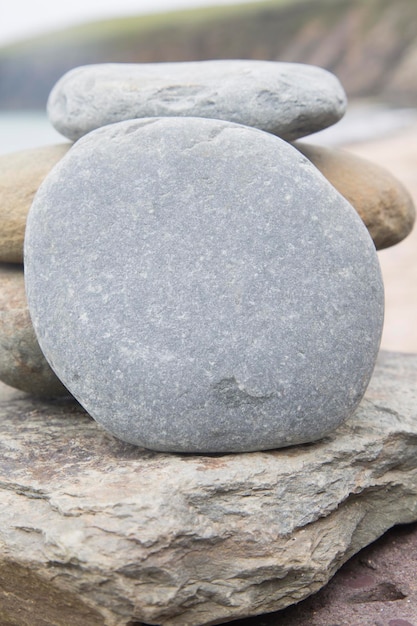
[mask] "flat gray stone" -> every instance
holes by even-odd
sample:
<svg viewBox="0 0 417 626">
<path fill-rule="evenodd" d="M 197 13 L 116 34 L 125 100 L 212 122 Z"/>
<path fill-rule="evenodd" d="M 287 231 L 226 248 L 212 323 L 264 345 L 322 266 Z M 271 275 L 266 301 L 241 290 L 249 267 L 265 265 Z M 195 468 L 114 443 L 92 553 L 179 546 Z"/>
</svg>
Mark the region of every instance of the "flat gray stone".
<svg viewBox="0 0 417 626">
<path fill-rule="evenodd" d="M 262 131 L 221 121 L 192 118 L 163 118 L 125 122 L 98 130 L 80 140 L 42 183 L 29 214 L 25 242 L 27 292 L 30 312 L 42 350 L 63 383 L 97 421 L 121 439 L 153 449 L 192 452 L 217 452 L 267 449 L 315 440 L 333 430 L 355 410 L 366 388 L 373 369 L 381 333 L 383 313 L 383 288 L 374 245 L 357 213 L 304 156 L 287 143 Z"/>
<path fill-rule="evenodd" d="M 142 623 L 164 626 L 207 626 L 282 609 L 318 591 L 351 556 L 395 524 L 417 521 L 417 355 L 382 354 L 359 410 L 331 435 L 318 443 L 279 450 L 212 457 L 151 452 L 123 443 L 107 435 L 77 407 L 66 402 L 43 403 L 24 396 L 0 399 L 0 523 L 2 547 L 0 554 L 0 623 L 24 626 L 131 626 Z M 362 625 L 366 620 L 328 622 L 313 618 L 313 624 Z M 272 624 L 282 624 L 278 614 Z"/>
<path fill-rule="evenodd" d="M 345 93 L 338 79 L 324 69 L 309 65 L 248 60 L 217 60 L 211 61 L 147 64 L 105 64 L 84 66 L 71 70 L 60 79 L 51 92 L 48 103 L 49 118 L 56 129 L 65 136 L 75 140 L 96 128 L 128 119 L 167 116 L 185 116 L 221 119 L 259 128 L 290 140 L 304 136 L 332 125 L 343 116 L 346 106 Z"/>
</svg>

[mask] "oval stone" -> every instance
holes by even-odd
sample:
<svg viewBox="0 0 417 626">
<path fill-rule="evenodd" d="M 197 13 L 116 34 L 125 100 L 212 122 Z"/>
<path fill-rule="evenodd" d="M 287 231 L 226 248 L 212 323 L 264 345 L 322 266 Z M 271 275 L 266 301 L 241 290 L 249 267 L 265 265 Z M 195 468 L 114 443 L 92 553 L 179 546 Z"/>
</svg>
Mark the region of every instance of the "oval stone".
<svg viewBox="0 0 417 626">
<path fill-rule="evenodd" d="M 48 102 L 48 113 L 52 124 L 63 135 L 75 140 L 94 129 L 106 125 L 128 119 L 163 116 L 191 116 L 226 120 L 259 128 L 287 139 L 294 139 L 307 135 L 331 125 L 342 117 L 346 108 L 346 96 L 340 83 L 334 75 L 324 69 L 310 65 L 251 60 L 214 60 L 196 62 L 137 64 L 102 64 L 78 67 L 65 74 L 52 89 Z"/>
<path fill-rule="evenodd" d="M 25 292 L 23 268 L 15 265 L 0 265 L 0 380 L 10 386 L 34 395 L 46 397 L 69 395 L 68 391 L 62 384 L 51 369 L 40 349 L 28 311 Z"/>
<path fill-rule="evenodd" d="M 383 315 L 383 288 L 375 249 L 367 231 L 354 209 L 294 147 L 268 133 L 227 122 L 190 118 L 163 118 L 124 122 L 96 130 L 79 141 L 49 175 L 37 193 L 28 218 L 25 243 L 26 281 L 30 311 L 42 350 L 62 381 L 92 416 L 118 438 L 150 449 L 187 452 L 220 452 L 260 450 L 316 440 L 342 423 L 355 410 L 369 382 L 379 345 Z"/>
<path fill-rule="evenodd" d="M 415 208 L 411 195 L 403 185 L 387 170 L 367 160 L 351 154 L 346 150 L 337 149 L 298 142 L 293 145 L 310 160 L 342 195 L 352 204 L 364 222 L 378 250 L 392 246 L 403 240 L 412 230 L 415 220 Z"/>
<path fill-rule="evenodd" d="M 40 184 L 50 170 L 66 153 L 72 144 L 63 143 L 25 150 L 0 156 L 0 262 L 17 263 L 23 263 L 23 242 L 27 215 L 35 194 Z"/>
</svg>

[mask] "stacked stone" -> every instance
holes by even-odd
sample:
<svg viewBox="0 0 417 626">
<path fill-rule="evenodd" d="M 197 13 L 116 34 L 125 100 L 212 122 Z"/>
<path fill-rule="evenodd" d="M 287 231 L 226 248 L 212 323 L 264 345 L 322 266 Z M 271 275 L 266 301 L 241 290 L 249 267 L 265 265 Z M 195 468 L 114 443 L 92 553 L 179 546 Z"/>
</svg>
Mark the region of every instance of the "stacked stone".
<svg viewBox="0 0 417 626">
<path fill-rule="evenodd" d="M 28 219 L 25 245 L 26 283 L 30 313 L 42 351 L 63 384 L 98 422 L 120 439 L 153 449 L 188 452 L 223 452 L 268 449 L 319 439 L 338 426 L 355 410 L 369 383 L 379 346 L 383 317 L 383 288 L 375 250 L 395 244 L 410 232 L 415 213 L 409 194 L 392 176 L 374 165 L 339 151 L 298 143 L 298 139 L 336 123 L 346 110 L 345 92 L 335 77 L 322 69 L 304 65 L 254 61 L 209 61 L 193 63 L 85 66 L 69 72 L 53 87 L 48 104 L 49 117 L 56 129 L 76 144 L 50 148 L 51 169 L 37 192 Z M 0 169 L 21 177 L 18 185 L 6 173 L 0 183 L 4 221 L 13 223 L 6 238 L 14 241 L 14 256 L 1 261 L 20 263 L 25 222 L 31 198 L 15 209 L 17 193 L 29 178 L 34 151 L 3 158 Z"/>
<path fill-rule="evenodd" d="M 66 153 L 70 145 L 65 143 L 0 156 L 0 221 L 1 225 L 0 270 L 0 380 L 9 385 L 25 392 L 40 396 L 51 397 L 69 394 L 48 364 L 39 346 L 30 318 L 26 300 L 23 267 L 23 244 L 26 220 L 34 195 L 43 180 L 52 168 Z"/>
</svg>

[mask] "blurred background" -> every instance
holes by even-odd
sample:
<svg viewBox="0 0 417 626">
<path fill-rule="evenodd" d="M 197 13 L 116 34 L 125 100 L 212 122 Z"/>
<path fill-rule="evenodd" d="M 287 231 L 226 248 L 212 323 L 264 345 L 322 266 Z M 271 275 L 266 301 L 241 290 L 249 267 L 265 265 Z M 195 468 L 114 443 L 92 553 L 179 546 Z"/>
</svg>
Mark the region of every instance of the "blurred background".
<svg viewBox="0 0 417 626">
<path fill-rule="evenodd" d="M 180 61 L 231 58 L 261 59 L 308 63 L 321 66 L 336 74 L 343 84 L 349 99 L 348 114 L 337 125 L 310 138 L 316 143 L 338 145 L 385 167 L 406 185 L 417 205 L 417 0 L 254 0 L 245 3 L 231 0 L 75 0 L 65 4 L 47 0 L 31 3 L 27 0 L 15 0 L 3 7 L 0 22 L 0 154 L 65 140 L 49 126 L 45 112 L 49 91 L 60 76 L 73 67 L 91 63 Z M 386 289 L 386 319 L 382 347 L 394 351 L 417 352 L 417 236 L 415 230 L 405 241 L 379 253 Z"/>
</svg>

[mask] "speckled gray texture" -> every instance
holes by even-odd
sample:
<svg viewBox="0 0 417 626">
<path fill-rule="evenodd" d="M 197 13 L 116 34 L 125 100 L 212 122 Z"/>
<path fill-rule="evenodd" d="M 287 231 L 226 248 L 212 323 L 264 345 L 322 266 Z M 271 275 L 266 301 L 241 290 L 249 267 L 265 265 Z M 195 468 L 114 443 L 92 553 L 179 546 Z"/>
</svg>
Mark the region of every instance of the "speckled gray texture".
<svg viewBox="0 0 417 626">
<path fill-rule="evenodd" d="M 338 79 L 324 69 L 309 65 L 249 60 L 216 60 L 195 62 L 144 64 L 107 64 L 84 66 L 71 70 L 60 79 L 51 92 L 48 103 L 49 118 L 57 130 L 65 136 L 75 140 L 92 130 L 111 123 L 137 118 L 164 116 L 192 116 L 225 120 L 259 128 L 290 140 L 310 134 L 333 124 L 343 116 L 346 106 L 345 93 Z"/>
<path fill-rule="evenodd" d="M 123 122 L 93 132 L 79 141 L 47 177 L 38 192 L 28 218 L 25 245 L 26 279 L 29 307 L 42 350 L 66 386 L 96 420 L 121 439 L 157 450 L 196 452 L 246 451 L 278 447 L 318 439 L 339 425 L 356 408 L 370 379 L 379 345 L 383 314 L 383 289 L 375 248 L 359 216 L 307 159 L 285 142 L 263 131 L 220 121 L 191 118 L 163 118 Z"/>
</svg>

